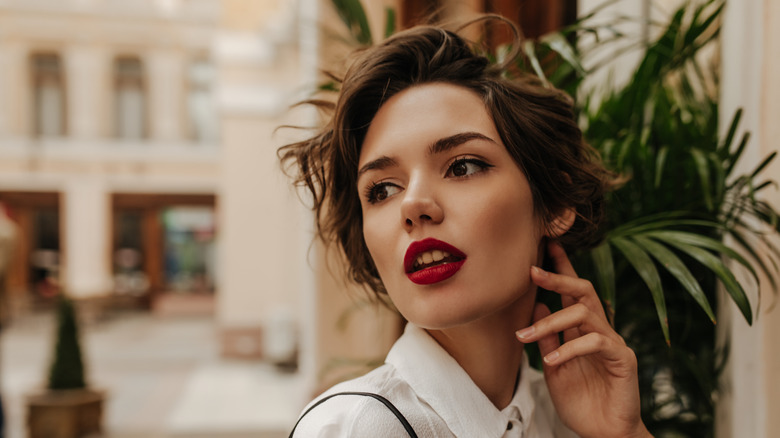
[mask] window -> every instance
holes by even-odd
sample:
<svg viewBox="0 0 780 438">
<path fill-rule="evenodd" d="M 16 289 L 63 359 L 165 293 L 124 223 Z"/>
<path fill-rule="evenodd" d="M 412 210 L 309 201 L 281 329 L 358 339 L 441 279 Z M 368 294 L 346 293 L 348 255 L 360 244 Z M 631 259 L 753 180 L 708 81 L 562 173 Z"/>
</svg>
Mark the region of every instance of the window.
<svg viewBox="0 0 780 438">
<path fill-rule="evenodd" d="M 133 140 L 141 139 L 146 137 L 146 101 L 144 89 L 144 78 L 142 62 L 136 57 L 118 57 L 115 62 L 115 110 L 116 114 L 115 118 L 116 134 L 117 138 Z"/>
<path fill-rule="evenodd" d="M 188 86 L 187 107 L 190 137 L 200 143 L 215 143 L 218 139 L 217 119 L 213 99 L 212 88 L 215 78 L 214 64 L 205 59 L 198 59 L 190 64 L 188 72 Z"/>
<path fill-rule="evenodd" d="M 65 134 L 65 98 L 62 63 L 58 54 L 34 54 L 31 58 L 31 63 L 33 86 L 33 131 L 35 136 L 60 136 Z"/>
<path fill-rule="evenodd" d="M 212 207 L 170 206 L 163 211 L 162 218 L 164 226 L 165 270 L 165 282 L 169 291 L 196 293 L 201 292 L 212 293 L 215 288 L 216 261 L 215 256 L 215 213 Z"/>
<path fill-rule="evenodd" d="M 114 215 L 114 242 L 113 267 L 115 292 L 121 295 L 140 296 L 148 292 L 150 284 L 144 268 L 144 255 L 143 229 L 144 211 L 140 209 L 116 209 Z"/>
</svg>

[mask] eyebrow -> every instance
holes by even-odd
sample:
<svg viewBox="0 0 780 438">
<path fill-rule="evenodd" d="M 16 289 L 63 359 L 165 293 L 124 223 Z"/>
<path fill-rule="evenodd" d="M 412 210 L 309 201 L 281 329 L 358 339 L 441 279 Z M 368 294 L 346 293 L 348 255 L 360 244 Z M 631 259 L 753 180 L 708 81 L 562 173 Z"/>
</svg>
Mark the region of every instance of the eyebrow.
<svg viewBox="0 0 780 438">
<path fill-rule="evenodd" d="M 472 140 L 484 140 L 495 144 L 496 142 L 492 139 L 480 133 L 479 132 L 468 132 L 460 133 L 439 139 L 429 146 L 429 154 L 433 155 L 448 151 L 460 145 Z"/>
<path fill-rule="evenodd" d="M 469 131 L 442 138 L 437 140 L 428 147 L 428 153 L 431 155 L 439 154 L 450 150 L 471 140 L 482 140 L 497 144 L 494 140 L 480 133 Z M 383 156 L 367 163 L 358 170 L 357 177 L 358 179 L 365 173 L 371 170 L 381 170 L 398 164 L 393 158 Z"/>
</svg>

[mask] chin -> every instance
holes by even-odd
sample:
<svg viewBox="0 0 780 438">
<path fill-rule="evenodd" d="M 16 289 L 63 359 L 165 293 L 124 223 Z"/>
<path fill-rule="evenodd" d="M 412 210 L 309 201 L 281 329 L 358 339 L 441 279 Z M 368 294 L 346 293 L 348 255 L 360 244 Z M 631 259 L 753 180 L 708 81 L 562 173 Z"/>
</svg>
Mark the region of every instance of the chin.
<svg viewBox="0 0 780 438">
<path fill-rule="evenodd" d="M 504 302 L 492 303 L 488 305 L 478 306 L 469 305 L 452 307 L 436 303 L 426 303 L 426 305 L 414 305 L 415 312 L 400 312 L 407 320 L 420 327 L 427 330 L 443 330 L 461 327 L 476 323 L 487 322 L 492 319 L 513 324 L 517 322 L 523 313 L 524 301 L 516 298 Z"/>
</svg>

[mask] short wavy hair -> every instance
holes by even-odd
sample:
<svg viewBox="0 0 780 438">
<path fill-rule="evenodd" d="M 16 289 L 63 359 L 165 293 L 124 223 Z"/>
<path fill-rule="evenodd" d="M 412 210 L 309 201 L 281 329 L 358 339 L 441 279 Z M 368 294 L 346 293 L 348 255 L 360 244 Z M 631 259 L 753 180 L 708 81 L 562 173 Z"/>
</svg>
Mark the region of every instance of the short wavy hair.
<svg viewBox="0 0 780 438">
<path fill-rule="evenodd" d="M 571 98 L 563 92 L 544 85 L 534 76 L 516 71 L 513 67 L 519 52 L 514 50 L 501 64 L 493 63 L 455 31 L 431 25 L 415 27 L 398 33 L 380 44 L 361 50 L 340 82 L 338 101 L 310 100 L 306 102 L 325 110 L 330 119 L 312 138 L 280 147 L 278 154 L 285 171 L 312 194 L 318 235 L 326 242 L 337 242 L 347 258 L 350 278 L 378 293 L 386 292 L 364 240 L 362 214 L 357 185 L 358 162 L 363 141 L 369 126 L 382 104 L 394 95 L 412 86 L 429 83 L 447 83 L 463 87 L 479 95 L 493 120 L 504 145 L 527 179 L 533 196 L 535 213 L 544 227 L 551 227 L 555 216 L 572 207 L 576 213 L 574 225 L 558 239 L 568 251 L 594 246 L 599 240 L 599 226 L 604 216 L 604 194 L 610 177 L 594 150 L 587 145 L 576 122 Z"/>
</svg>

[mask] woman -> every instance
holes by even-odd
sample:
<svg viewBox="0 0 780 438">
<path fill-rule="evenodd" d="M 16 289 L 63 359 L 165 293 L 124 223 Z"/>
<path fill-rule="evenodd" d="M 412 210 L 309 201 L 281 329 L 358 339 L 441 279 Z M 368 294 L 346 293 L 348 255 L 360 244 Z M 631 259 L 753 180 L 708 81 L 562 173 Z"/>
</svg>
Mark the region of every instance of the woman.
<svg viewBox="0 0 780 438">
<path fill-rule="evenodd" d="M 455 33 L 429 26 L 410 29 L 362 52 L 346 74 L 329 123 L 315 137 L 280 149 L 283 163 L 295 165 L 297 180 L 313 193 L 319 233 L 327 241 L 336 240 L 346 254 L 352 279 L 379 294 L 387 294 L 409 324 L 388 355 L 385 365 L 360 378 L 335 386 L 309 405 L 293 432 L 294 436 L 349 437 L 391 437 L 412 435 L 430 437 L 629 437 L 650 436 L 640 418 L 636 357 L 608 322 L 592 284 L 577 277 L 564 251 L 593 245 L 601 216 L 607 174 L 584 142 L 573 117 L 570 99 L 527 78 L 508 79 L 506 73 L 516 54 L 493 66 Z M 553 314 L 535 299 L 538 287 L 560 294 L 564 309 Z M 522 345 L 537 341 L 544 361 L 544 374 L 529 368 Z"/>
</svg>

